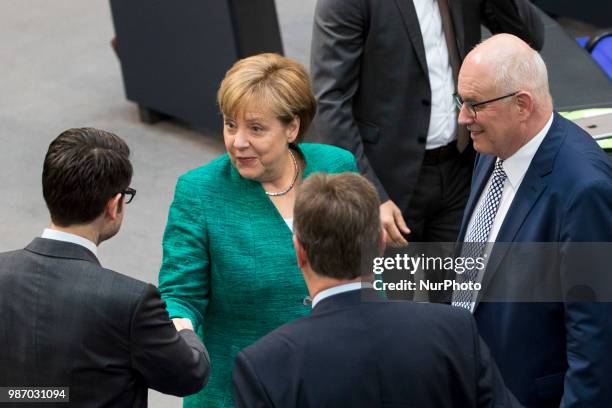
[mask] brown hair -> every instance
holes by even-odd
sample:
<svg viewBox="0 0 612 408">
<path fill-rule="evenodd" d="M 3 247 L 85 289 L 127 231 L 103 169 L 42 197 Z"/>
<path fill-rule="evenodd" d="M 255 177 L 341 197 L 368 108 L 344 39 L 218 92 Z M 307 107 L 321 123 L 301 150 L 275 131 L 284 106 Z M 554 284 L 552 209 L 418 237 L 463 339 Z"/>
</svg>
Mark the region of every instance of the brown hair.
<svg viewBox="0 0 612 408">
<path fill-rule="evenodd" d="M 129 148 L 123 140 L 114 134 L 93 128 L 78 128 L 65 131 L 51 142 L 44 160 L 42 179 L 43 195 L 54 224 L 65 227 L 76 224 L 91 222 L 102 213 L 109 199 L 118 193 L 122 193 L 130 184 L 133 171 L 129 158 Z"/>
<path fill-rule="evenodd" d="M 355 173 L 345 173 L 333 175 L 319 173 L 308 178 L 298 191 L 294 208 L 294 232 L 297 239 L 303 247 L 313 270 L 319 275 L 339 279 L 353 279 L 360 276 L 363 267 L 371 264 L 372 259 L 377 253 L 380 243 L 381 226 L 379 216 L 379 207 L 380 203 L 377 192 L 371 183 L 362 176 Z"/>
<path fill-rule="evenodd" d="M 217 100 L 221 113 L 226 116 L 234 116 L 247 105 L 253 103 L 258 106 L 263 105 L 271 109 L 276 118 L 285 124 L 289 124 L 296 116 L 301 120 L 296 143 L 301 141 L 316 112 L 316 103 L 310 85 L 308 76 L 303 66 L 292 60 L 277 54 L 265 53 L 246 58 L 238 61 L 228 70 L 221 84 L 217 94 Z"/>
</svg>

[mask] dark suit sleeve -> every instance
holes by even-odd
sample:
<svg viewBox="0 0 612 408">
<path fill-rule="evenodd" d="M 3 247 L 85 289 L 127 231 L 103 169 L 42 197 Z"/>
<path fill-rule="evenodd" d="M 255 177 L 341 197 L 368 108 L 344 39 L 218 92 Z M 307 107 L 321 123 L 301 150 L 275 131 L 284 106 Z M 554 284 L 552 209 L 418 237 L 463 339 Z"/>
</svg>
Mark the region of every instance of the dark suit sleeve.
<svg viewBox="0 0 612 408">
<path fill-rule="evenodd" d="M 544 25 L 535 6 L 533 6 L 529 0 L 484 0 L 482 4 L 483 24 L 494 34 L 505 32 L 516 35 L 529 44 L 533 48 L 537 50 L 541 50 L 544 43 Z"/>
<path fill-rule="evenodd" d="M 502 377 L 493 359 L 487 346 L 478 333 L 476 323 L 473 317 L 469 315 L 474 345 L 475 364 L 477 369 L 476 383 L 477 396 L 476 394 L 477 407 L 482 408 L 487 407 L 496 408 L 523 407 L 510 391 L 506 387 Z"/>
<path fill-rule="evenodd" d="M 149 387 L 161 392 L 178 396 L 190 395 L 200 390 L 207 382 L 210 365 L 208 354 L 203 344 L 191 330 L 184 330 L 177 332 L 165 308 L 165 303 L 161 300 L 159 292 L 152 284 L 147 286 L 136 307 L 132 318 L 131 341 L 132 366 L 142 375 Z"/>
<path fill-rule="evenodd" d="M 361 62 L 366 34 L 365 12 L 362 8 L 362 0 L 318 0 L 315 10 L 311 55 L 311 74 L 315 96 L 317 100 L 318 112 L 314 121 L 312 139 L 323 143 L 335 145 L 350 151 L 355 156 L 360 172 L 374 184 L 378 191 L 382 202 L 387 201 L 389 197 L 365 156 L 363 142 L 353 112 L 353 98 L 358 89 Z"/>
<path fill-rule="evenodd" d="M 235 364 L 233 372 L 234 398 L 235 405 L 239 408 L 256 408 L 273 407 L 274 405 L 268 396 L 255 371 L 244 352 L 240 352 L 235 359 Z"/>
<path fill-rule="evenodd" d="M 568 298 L 565 304 L 566 349 L 568 368 L 565 374 L 561 407 L 589 406 L 598 407 L 609 406 L 612 399 L 612 388 L 610 384 L 610 367 L 612 367 L 612 304 L 609 300 L 611 291 L 610 247 L 612 240 L 612 183 L 609 179 L 592 182 L 587 186 L 574 194 L 574 198 L 569 200 L 564 226 L 561 260 L 561 277 L 564 292 Z"/>
</svg>

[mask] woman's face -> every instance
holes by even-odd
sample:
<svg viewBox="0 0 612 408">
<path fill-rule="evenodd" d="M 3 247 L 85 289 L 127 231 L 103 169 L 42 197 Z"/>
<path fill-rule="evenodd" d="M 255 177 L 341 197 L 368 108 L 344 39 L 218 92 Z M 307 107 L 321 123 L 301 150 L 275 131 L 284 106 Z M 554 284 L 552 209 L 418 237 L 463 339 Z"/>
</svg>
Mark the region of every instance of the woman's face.
<svg viewBox="0 0 612 408">
<path fill-rule="evenodd" d="M 288 145 L 296 139 L 299 128 L 299 121 L 297 117 L 290 123 L 286 125 L 276 118 L 269 109 L 247 106 L 234 117 L 224 116 L 224 143 L 233 164 L 242 177 L 262 182 L 271 182 L 281 177 L 286 166 L 286 162 L 289 158 L 287 153 Z"/>
</svg>

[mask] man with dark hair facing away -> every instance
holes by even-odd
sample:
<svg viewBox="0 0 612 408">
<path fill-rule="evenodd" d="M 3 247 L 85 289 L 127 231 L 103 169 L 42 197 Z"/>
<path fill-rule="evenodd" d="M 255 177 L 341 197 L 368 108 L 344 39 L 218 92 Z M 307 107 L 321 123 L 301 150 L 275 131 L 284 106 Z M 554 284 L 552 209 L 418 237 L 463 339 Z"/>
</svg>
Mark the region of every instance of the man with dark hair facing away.
<svg viewBox="0 0 612 408">
<path fill-rule="evenodd" d="M 170 320 L 158 290 L 154 286 L 101 267 L 97 257 L 97 245 L 118 233 L 128 204 L 137 192 L 129 187 L 133 173 L 127 144 L 116 135 L 92 128 L 66 130 L 51 143 L 44 161 L 42 181 L 44 198 L 51 216 L 51 225 L 24 249 L 0 254 L 0 306 L 3 322 L 0 328 L 0 387 L 69 387 L 55 402 L 66 402 L 79 407 L 147 407 L 147 387 L 178 396 L 191 394 L 201 389 L 207 381 L 209 361 L 205 347 L 196 336 L 186 319 Z"/>
<path fill-rule="evenodd" d="M 294 241 L 298 262 L 313 301 L 311 315 L 284 325 L 240 352 L 236 358 L 234 372 L 235 402 L 238 407 L 424 407 L 514 407 L 515 399 L 506 389 L 486 347 L 479 338 L 473 318 L 462 310 L 445 305 L 407 302 L 384 302 L 366 282 L 371 274 L 372 259 L 384 248 L 384 235 L 379 218 L 379 201 L 376 189 L 363 177 L 352 172 L 337 175 L 315 174 L 305 181 L 297 196 L 294 209 Z"/>
</svg>

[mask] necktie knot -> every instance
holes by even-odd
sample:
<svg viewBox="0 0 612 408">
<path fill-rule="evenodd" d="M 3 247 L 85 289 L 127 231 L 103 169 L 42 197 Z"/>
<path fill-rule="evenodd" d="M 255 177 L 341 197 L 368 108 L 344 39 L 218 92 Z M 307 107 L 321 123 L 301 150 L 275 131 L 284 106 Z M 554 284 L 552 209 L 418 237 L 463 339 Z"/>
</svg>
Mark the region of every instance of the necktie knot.
<svg viewBox="0 0 612 408">
<path fill-rule="evenodd" d="M 504 170 L 503 165 L 503 159 L 502 161 L 501 159 L 496 162 L 493 174 L 494 180 L 498 181 L 503 183 L 506 179 L 507 175 Z"/>
</svg>

